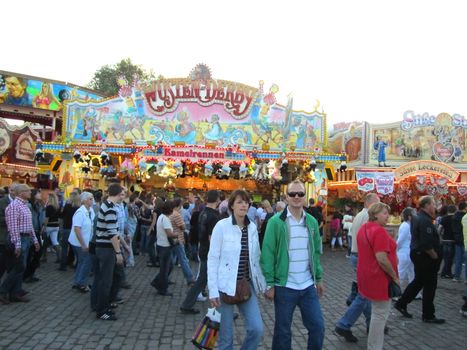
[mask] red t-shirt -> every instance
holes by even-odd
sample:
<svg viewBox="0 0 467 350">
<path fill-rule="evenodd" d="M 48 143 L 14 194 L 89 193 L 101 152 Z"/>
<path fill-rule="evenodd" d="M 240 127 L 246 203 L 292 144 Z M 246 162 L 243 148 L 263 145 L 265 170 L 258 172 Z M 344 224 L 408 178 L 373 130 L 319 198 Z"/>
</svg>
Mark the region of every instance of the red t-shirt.
<svg viewBox="0 0 467 350">
<path fill-rule="evenodd" d="M 396 253 L 397 245 L 393 238 L 387 232 L 382 226 L 375 222 L 368 222 L 361 227 L 357 235 L 358 255 L 357 278 L 359 293 L 367 299 L 377 301 L 385 301 L 389 299 L 388 292 L 389 283 L 391 279 L 380 266 L 376 259 L 375 253 L 380 252 L 386 252 L 389 260 L 394 270 L 398 275 L 397 268 L 397 257 Z"/>
</svg>

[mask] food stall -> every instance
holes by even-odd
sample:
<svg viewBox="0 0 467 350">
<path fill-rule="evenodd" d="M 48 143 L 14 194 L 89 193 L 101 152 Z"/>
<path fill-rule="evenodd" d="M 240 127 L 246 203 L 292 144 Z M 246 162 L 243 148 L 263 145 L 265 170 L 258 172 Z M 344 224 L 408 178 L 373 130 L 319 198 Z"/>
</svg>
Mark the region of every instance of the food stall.
<svg viewBox="0 0 467 350">
<path fill-rule="evenodd" d="M 374 192 L 379 194 L 382 201 L 390 205 L 394 215 L 390 221 L 397 224 L 400 212 L 407 206 L 415 207 L 419 198 L 424 195 L 434 195 L 438 208 L 447 204 L 456 204 L 467 199 L 467 157 L 465 153 L 467 146 L 467 119 L 459 114 L 440 113 L 434 116 L 428 113 L 418 114 L 412 111 L 406 111 L 401 122 L 381 125 L 368 123 L 344 125 L 344 131 L 337 132 L 332 140 L 334 148 L 348 149 L 350 140 L 360 138 L 361 142 L 354 142 L 354 146 L 359 144 L 358 157 L 352 157 L 348 166 L 351 172 L 347 178 L 340 181 L 329 182 L 328 189 L 330 206 L 338 207 L 346 203 L 354 204 L 361 203 L 365 193 Z"/>
</svg>

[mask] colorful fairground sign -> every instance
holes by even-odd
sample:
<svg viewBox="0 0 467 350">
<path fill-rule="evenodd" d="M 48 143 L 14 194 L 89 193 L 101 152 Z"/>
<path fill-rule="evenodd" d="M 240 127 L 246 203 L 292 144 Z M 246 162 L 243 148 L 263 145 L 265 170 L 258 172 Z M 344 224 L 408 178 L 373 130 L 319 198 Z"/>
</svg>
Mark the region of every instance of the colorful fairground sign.
<svg viewBox="0 0 467 350">
<path fill-rule="evenodd" d="M 79 99 L 84 101 L 89 100 L 100 100 L 102 97 L 91 91 L 81 87 L 67 83 L 54 81 L 41 78 L 31 77 L 15 73 L 0 71 L 0 104 L 24 107 L 30 107 L 54 111 L 61 110 L 65 100 Z"/>
<path fill-rule="evenodd" d="M 370 146 L 375 145 L 371 151 L 373 159 L 377 159 L 383 146 L 385 155 L 388 161 L 410 160 L 428 160 L 439 161 L 445 163 L 462 163 L 466 161 L 465 152 L 467 148 L 467 121 L 464 116 L 458 114 L 440 113 L 435 116 L 427 113 L 417 114 L 411 110 L 404 113 L 402 122 L 383 125 L 377 125 L 371 124 L 370 129 Z M 382 147 L 376 147 L 377 143 Z"/>
<path fill-rule="evenodd" d="M 197 65 L 186 79 L 159 79 L 146 86 L 137 82 L 132 87 L 122 84 L 118 96 L 98 102 L 75 100 L 65 102 L 63 133 L 67 142 L 76 143 L 97 143 L 145 145 L 148 141 L 156 144 L 160 142 L 166 145 L 202 145 L 211 144 L 217 147 L 226 147 L 236 145 L 244 149 L 263 148 L 279 151 L 310 151 L 321 150 L 326 144 L 326 114 L 316 108 L 311 112 L 297 111 L 293 110 L 293 98 L 289 98 L 285 106 L 278 104 L 276 98 L 279 87 L 273 83 L 267 90 L 261 81 L 257 87 L 212 78 L 209 68 L 205 65 Z"/>
</svg>

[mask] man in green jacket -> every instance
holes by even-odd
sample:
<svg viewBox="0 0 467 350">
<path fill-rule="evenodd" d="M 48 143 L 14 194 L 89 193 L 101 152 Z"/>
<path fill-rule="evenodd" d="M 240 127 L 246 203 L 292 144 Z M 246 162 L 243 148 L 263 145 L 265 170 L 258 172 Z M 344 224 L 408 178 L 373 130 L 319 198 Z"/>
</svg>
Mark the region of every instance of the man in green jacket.
<svg viewBox="0 0 467 350">
<path fill-rule="evenodd" d="M 303 210 L 305 202 L 305 185 L 301 182 L 296 180 L 288 185 L 287 192 L 288 205 L 283 212 L 275 215 L 268 222 L 263 243 L 261 258 L 260 262 L 267 285 L 266 298 L 274 300 L 275 310 L 275 326 L 272 346 L 272 350 L 286 350 L 291 349 L 291 325 L 294 311 L 297 305 L 301 312 L 304 325 L 308 331 L 308 350 L 322 349 L 324 336 L 324 322 L 318 297 L 323 295 L 324 289 L 322 281 L 322 269 L 320 261 L 321 249 L 321 240 L 317 221 Z"/>
</svg>

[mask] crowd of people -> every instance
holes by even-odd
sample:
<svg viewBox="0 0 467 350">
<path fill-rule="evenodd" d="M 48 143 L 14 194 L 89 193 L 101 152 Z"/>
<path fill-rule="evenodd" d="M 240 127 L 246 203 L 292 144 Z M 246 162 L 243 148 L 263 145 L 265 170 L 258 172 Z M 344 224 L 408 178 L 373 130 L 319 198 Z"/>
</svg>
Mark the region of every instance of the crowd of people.
<svg viewBox="0 0 467 350">
<path fill-rule="evenodd" d="M 308 349 L 319 349 L 323 347 L 325 325 L 319 299 L 324 293 L 324 276 L 320 259 L 323 252 L 322 238 L 325 218 L 321 208 L 312 199 L 305 205 L 305 185 L 297 180 L 289 184 L 282 200 L 271 205 L 267 200 L 255 205 L 246 191 L 236 190 L 227 198 L 223 192 L 212 189 L 202 196 L 191 194 L 184 198 L 176 195 L 171 198 L 126 188 L 118 182 L 112 182 L 105 191 L 74 189 L 66 200 L 60 190 L 49 192 L 46 201 L 40 190 L 30 188 L 24 184 L 12 184 L 0 200 L 0 304 L 30 301 L 22 283 L 38 283 L 37 268 L 53 254 L 58 270 L 65 271 L 71 266 L 75 268 L 72 288 L 90 296 L 90 306 L 99 320 L 112 321 L 117 320 L 116 309 L 124 300 L 121 289 L 132 288 L 126 279 L 135 263 L 136 254 L 147 258 L 146 266 L 156 268 L 150 284 L 158 295 L 172 297 L 171 273 L 174 266 L 179 265 L 187 284 L 186 296 L 180 306 L 180 314 L 197 314 L 201 311 L 195 307 L 197 301 L 208 301 L 222 314 L 218 345 L 219 349 L 233 349 L 234 321 L 237 309 L 245 321 L 246 333 L 242 349 L 257 349 L 263 340 L 264 328 L 258 296 L 262 295 L 275 304 L 275 322 L 271 348 L 281 350 L 291 348 L 292 337 L 291 328 L 294 310 L 299 307 L 304 327 L 308 330 Z M 437 324 L 446 322 L 435 314 L 434 302 L 439 269 L 444 260 L 441 277 L 461 281 L 462 266 L 467 258 L 467 204 L 463 202 L 449 208 L 437 218 L 435 199 L 430 196 L 421 197 L 418 211 L 407 207 L 402 213 L 402 223 L 396 236 L 385 229 L 391 209 L 373 192 L 365 197 L 363 209 L 355 217 L 350 206 L 334 214 L 330 222 L 331 235 L 330 250 L 348 247 L 347 256 L 356 273 L 355 280 L 349 282 L 351 293 L 347 299 L 348 309 L 335 325 L 335 333 L 349 342 L 358 342 L 351 329 L 362 313 L 366 319 L 369 349 L 382 349 L 392 300 L 395 308 L 403 317 L 412 318 L 407 306 L 415 299 L 422 298 L 422 322 Z M 467 288 L 461 312 L 467 317 Z M 398 287 L 402 295 L 391 295 Z M 196 264 L 199 268 L 196 273 L 191 267 Z"/>
</svg>

